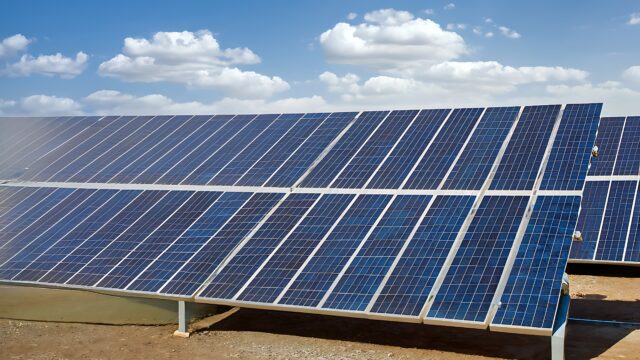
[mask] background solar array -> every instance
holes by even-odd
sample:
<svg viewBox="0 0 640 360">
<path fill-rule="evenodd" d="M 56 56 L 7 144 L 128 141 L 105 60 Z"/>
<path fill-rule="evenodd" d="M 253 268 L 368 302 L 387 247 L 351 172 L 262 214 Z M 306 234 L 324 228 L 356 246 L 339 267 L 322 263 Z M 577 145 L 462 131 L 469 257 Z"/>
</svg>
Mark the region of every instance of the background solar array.
<svg viewBox="0 0 640 360">
<path fill-rule="evenodd" d="M 0 135 L 1 165 L 0 178 L 9 183 L 0 187 L 0 281 L 95 289 L 228 304 L 412 321 L 445 322 L 465 326 L 501 326 L 547 334 L 551 329 L 583 181 L 587 171 L 601 104 L 584 105 L 454 109 L 295 114 L 36 118 L 30 119 L 0 118 L 0 124 L 11 130 L 12 136 Z M 629 186 L 621 186 L 620 196 L 629 193 Z M 559 196 L 573 190 L 576 196 Z M 529 222 L 527 208 L 534 208 Z M 497 312 L 490 311 L 502 300 Z"/>
</svg>

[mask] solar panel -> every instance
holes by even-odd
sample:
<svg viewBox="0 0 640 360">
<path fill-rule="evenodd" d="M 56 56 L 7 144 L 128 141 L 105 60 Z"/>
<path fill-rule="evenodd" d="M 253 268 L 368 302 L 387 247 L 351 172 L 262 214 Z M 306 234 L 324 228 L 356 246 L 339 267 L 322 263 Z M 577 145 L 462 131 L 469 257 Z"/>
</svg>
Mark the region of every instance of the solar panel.
<svg viewBox="0 0 640 360">
<path fill-rule="evenodd" d="M 58 136 L 35 153 L 24 149 L 10 169 L 22 169 L 18 177 L 0 186 L 0 282 L 31 283 L 233 305 L 449 325 L 493 328 L 506 331 L 548 334 L 552 325 L 566 260 L 601 109 L 601 104 L 522 107 L 252 115 L 100 117 L 83 122 L 83 118 L 34 119 L 33 127 Z M 626 196 L 624 202 L 610 204 L 609 210 L 635 212 L 630 184 L 615 191 Z M 630 220 L 611 225 L 611 235 L 638 224 Z M 20 147 L 13 139 L 0 137 L 1 149 Z M 28 125 L 15 130 L 28 139 Z M 617 236 L 601 242 L 623 244 Z M 624 246 L 638 247 L 631 236 Z M 534 284 L 534 291 L 523 290 L 523 284 Z"/>
<path fill-rule="evenodd" d="M 640 264 L 640 248 L 638 244 L 638 224 L 640 220 L 640 210 L 637 205 L 640 175 L 640 117 L 615 117 L 602 119 L 597 134 L 598 157 L 594 157 L 585 183 L 583 199 L 576 229 L 582 233 L 582 240 L 574 241 L 571 248 L 570 262 L 580 262 L 618 264 Z"/>
</svg>

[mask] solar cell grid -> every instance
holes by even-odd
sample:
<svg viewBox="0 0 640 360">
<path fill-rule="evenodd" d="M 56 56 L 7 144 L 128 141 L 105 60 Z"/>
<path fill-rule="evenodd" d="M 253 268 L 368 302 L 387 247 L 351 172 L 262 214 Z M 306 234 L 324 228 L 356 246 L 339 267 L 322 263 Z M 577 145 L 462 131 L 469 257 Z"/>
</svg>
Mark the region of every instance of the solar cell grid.
<svg viewBox="0 0 640 360">
<path fill-rule="evenodd" d="M 581 232 L 583 240 L 574 242 L 571 248 L 571 258 L 576 259 L 591 259 L 594 257 L 606 204 L 609 188 L 609 181 L 587 181 L 584 188 L 580 211 L 577 222 L 576 229 Z"/>
<path fill-rule="evenodd" d="M 613 172 L 615 162 L 617 155 L 621 137 L 624 126 L 625 118 L 623 117 L 616 118 L 602 118 L 599 125 L 595 144 L 598 146 L 599 150 L 598 156 L 591 159 L 591 165 L 588 174 L 590 176 L 596 176 L 611 175 Z"/>
<path fill-rule="evenodd" d="M 618 261 L 622 261 L 624 257 L 624 248 L 626 241 L 632 214 L 632 209 L 638 184 L 636 181 L 615 181 L 611 183 L 605 212 L 600 231 L 600 236 L 596 245 L 596 253 L 594 259 L 599 260 Z"/>
<path fill-rule="evenodd" d="M 622 137 L 619 148 L 614 171 L 614 175 L 638 175 L 640 172 L 640 117 L 630 117 L 632 116 L 626 118 L 625 124 Z"/>
</svg>

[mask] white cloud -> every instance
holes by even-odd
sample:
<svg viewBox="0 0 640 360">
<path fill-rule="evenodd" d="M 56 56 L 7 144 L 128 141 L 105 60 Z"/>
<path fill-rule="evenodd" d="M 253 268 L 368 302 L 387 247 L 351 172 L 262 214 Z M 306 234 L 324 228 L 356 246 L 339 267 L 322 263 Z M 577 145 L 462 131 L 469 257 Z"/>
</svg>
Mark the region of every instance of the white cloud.
<svg viewBox="0 0 640 360">
<path fill-rule="evenodd" d="M 58 76 L 67 79 L 73 78 L 82 73 L 86 66 L 88 59 L 88 55 L 82 52 L 77 52 L 75 59 L 66 57 L 59 53 L 52 55 L 42 55 L 35 57 L 27 54 L 23 55 L 18 62 L 8 65 L 3 72 L 12 76 L 28 76 L 32 74 L 39 74 L 47 76 Z"/>
<path fill-rule="evenodd" d="M 483 35 L 488 38 L 492 38 L 494 35 L 494 33 L 492 32 L 488 32 Z"/>
<path fill-rule="evenodd" d="M 101 76 L 113 77 L 130 82 L 171 82 L 193 87 L 222 90 L 227 95 L 246 98 L 264 98 L 289 89 L 289 84 L 278 76 L 269 77 L 252 71 L 244 71 L 232 65 L 260 63 L 260 58 L 248 48 L 237 48 L 221 49 L 217 41 L 210 32 L 206 30 L 194 33 L 186 31 L 180 32 L 157 32 L 151 40 L 136 38 L 126 38 L 122 53 L 101 64 L 98 71 Z"/>
<path fill-rule="evenodd" d="M 320 41 L 328 61 L 335 63 L 363 65 L 379 69 L 394 68 L 404 65 L 422 66 L 448 60 L 456 59 L 469 51 L 462 37 L 454 32 L 443 30 L 440 25 L 428 19 L 416 18 L 409 12 L 390 9 L 384 9 L 368 13 L 364 15 L 365 22 L 358 25 L 352 25 L 340 22 L 320 35 Z"/>
<path fill-rule="evenodd" d="M 347 16 L 346 18 L 349 20 L 353 20 L 357 18 L 358 14 L 354 12 L 350 12 Z"/>
<path fill-rule="evenodd" d="M 39 115 L 45 116 L 68 115 L 79 115 L 83 113 L 81 104 L 69 98 L 44 95 L 33 95 L 21 99 L 15 106 L 18 114 Z"/>
<path fill-rule="evenodd" d="M 435 13 L 434 9 L 432 9 L 428 8 L 430 9 L 425 9 L 423 12 L 428 15 L 433 15 Z"/>
<path fill-rule="evenodd" d="M 484 18 L 484 22 L 489 24 L 493 23 L 493 19 L 491 18 Z"/>
<path fill-rule="evenodd" d="M 465 30 L 467 26 L 466 24 L 458 24 L 450 23 L 446 25 L 447 30 Z"/>
<path fill-rule="evenodd" d="M 630 18 L 627 24 L 632 25 L 639 25 L 640 23 L 640 13 L 632 13 L 630 16 Z"/>
<path fill-rule="evenodd" d="M 627 69 L 623 72 L 623 78 L 640 83 L 640 65 L 635 65 L 637 66 L 632 66 Z"/>
<path fill-rule="evenodd" d="M 514 39 L 518 39 L 522 36 L 518 32 L 505 26 L 499 26 L 499 29 L 502 34 L 503 35 L 509 38 Z"/>
<path fill-rule="evenodd" d="M 453 3 L 449 3 L 443 7 L 443 9 L 449 11 L 447 10 L 451 10 L 455 9 L 456 5 Z"/>
<path fill-rule="evenodd" d="M 606 82 L 595 84 L 588 83 L 574 86 L 564 85 L 551 85 L 547 86 L 547 91 L 551 96 L 548 101 L 553 101 L 561 103 L 580 102 L 604 102 L 603 116 L 619 116 L 632 115 L 640 113 L 640 92 L 624 87 L 621 83 L 614 81 L 606 81 Z"/>
<path fill-rule="evenodd" d="M 10 57 L 20 52 L 26 51 L 27 47 L 31 42 L 31 40 L 27 39 L 24 35 L 20 34 L 15 34 L 15 35 L 8 37 L 4 39 L 0 43 L 0 58 L 5 57 Z"/>
</svg>

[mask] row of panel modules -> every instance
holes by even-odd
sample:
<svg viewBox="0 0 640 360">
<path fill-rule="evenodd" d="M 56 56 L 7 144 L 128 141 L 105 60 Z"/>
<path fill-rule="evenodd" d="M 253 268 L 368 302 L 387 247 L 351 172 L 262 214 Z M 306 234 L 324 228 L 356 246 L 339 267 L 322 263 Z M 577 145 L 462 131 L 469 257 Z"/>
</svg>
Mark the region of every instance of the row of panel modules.
<svg viewBox="0 0 640 360">
<path fill-rule="evenodd" d="M 491 190 L 531 190 L 535 182 L 538 168 L 561 110 L 560 105 L 518 107 L 390 111 L 264 115 L 172 116 L 38 118 L 28 119 L 0 118 L 0 180 L 44 182 L 209 185 L 289 188 L 407 189 L 480 190 L 503 144 L 510 142 L 491 185 Z M 585 121 L 599 116 L 601 104 L 566 105 L 557 138 L 557 151 L 553 153 L 541 189 L 545 190 L 581 190 L 583 186 L 582 172 L 576 169 L 588 166 L 589 158 L 583 152 L 584 147 L 592 144 L 598 121 Z"/>
<path fill-rule="evenodd" d="M 640 265 L 640 199 L 637 195 L 640 189 L 640 117 L 627 117 L 601 118 L 596 141 L 600 154 L 592 160 L 584 190 L 582 205 L 577 227 L 582 232 L 582 241 L 575 241 L 571 250 L 571 262 L 586 262 Z"/>
<path fill-rule="evenodd" d="M 511 268 L 505 266 L 518 235 L 530 196 L 489 195 L 482 198 L 466 231 L 460 232 L 477 197 L 457 195 L 413 195 L 184 191 L 89 189 L 0 186 L 0 277 L 1 281 L 105 290 L 171 298 L 191 298 L 201 302 L 395 320 L 483 327 L 506 331 L 526 330 L 531 333 L 550 334 L 553 326 L 561 283 L 580 203 L 580 196 L 538 196 Z"/>
</svg>

